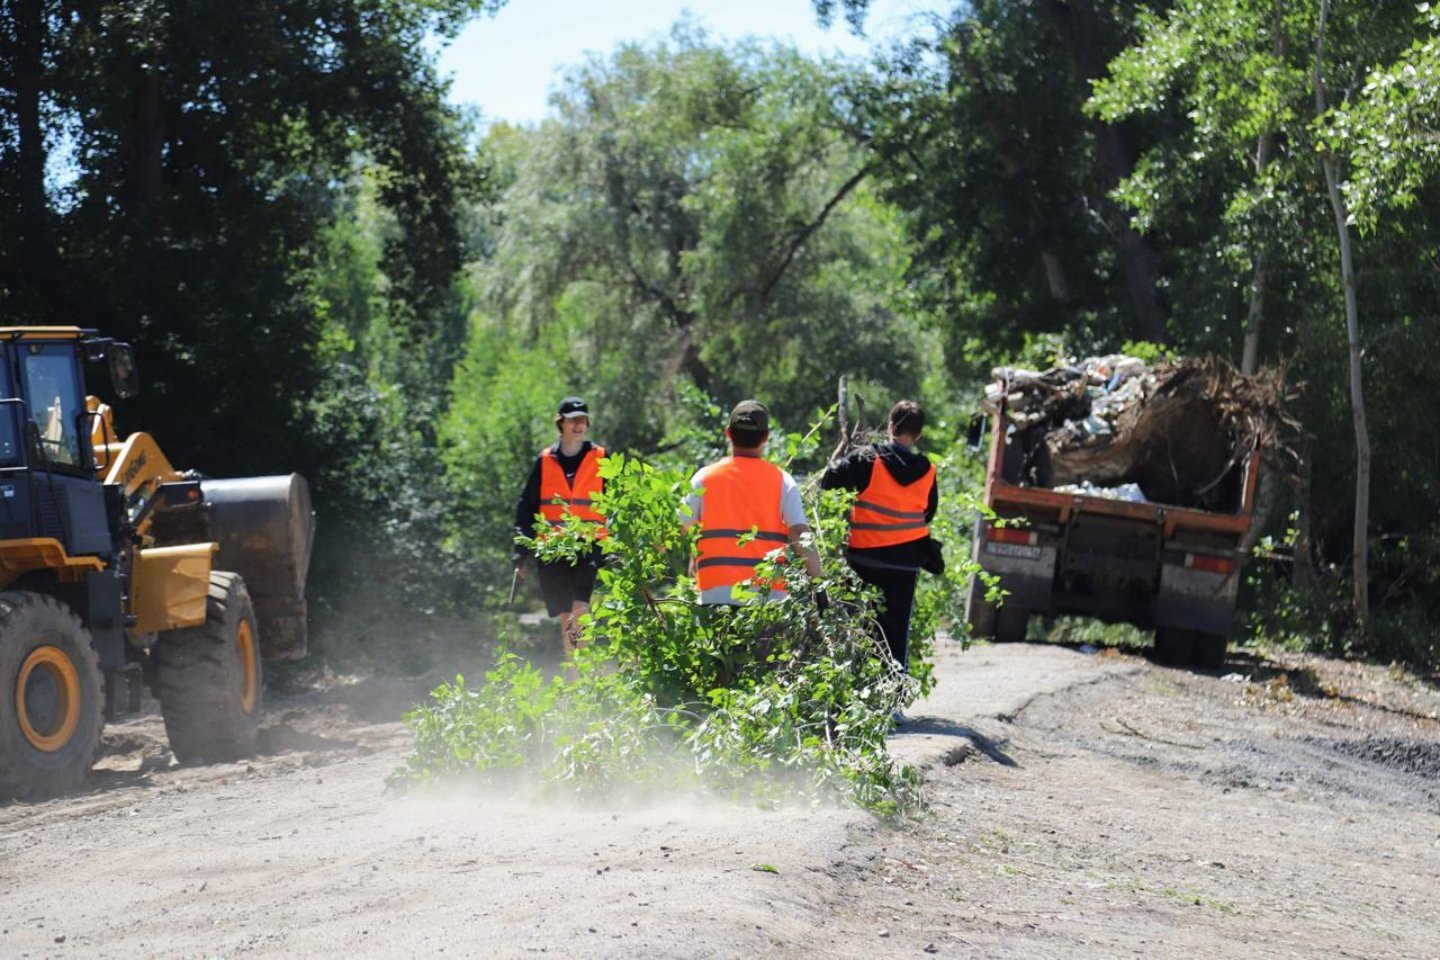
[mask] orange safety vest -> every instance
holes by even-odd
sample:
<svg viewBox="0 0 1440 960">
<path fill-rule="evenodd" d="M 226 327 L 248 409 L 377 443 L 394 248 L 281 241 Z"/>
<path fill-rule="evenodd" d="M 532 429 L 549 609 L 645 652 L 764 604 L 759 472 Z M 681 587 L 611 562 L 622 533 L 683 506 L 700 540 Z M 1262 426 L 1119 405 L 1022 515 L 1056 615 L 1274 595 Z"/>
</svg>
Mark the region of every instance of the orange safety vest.
<svg viewBox="0 0 1440 960">
<path fill-rule="evenodd" d="M 906 486 L 899 484 L 878 456 L 874 462 L 870 482 L 853 505 L 850 516 L 849 547 L 859 549 L 871 549 L 911 542 L 929 536 L 925 513 L 935 480 L 936 469 L 932 463 L 923 478 Z"/>
<path fill-rule="evenodd" d="M 550 447 L 540 451 L 541 470 L 540 485 L 540 513 L 553 527 L 560 527 L 567 514 L 602 525 L 598 535 L 602 538 L 607 534 L 603 527 L 606 519 L 593 508 L 593 497 L 602 491 L 603 481 L 598 472 L 599 461 L 607 455 L 603 447 L 592 446 L 580 463 L 572 482 L 567 482 L 564 471 Z"/>
<path fill-rule="evenodd" d="M 698 587 L 703 591 L 718 587 L 732 587 L 751 579 L 755 568 L 767 554 L 789 542 L 788 530 L 781 511 L 782 469 L 762 459 L 749 457 L 727 457 L 708 467 L 702 475 L 703 490 L 696 570 Z M 774 581 L 759 586 L 783 591 L 784 582 Z"/>
</svg>

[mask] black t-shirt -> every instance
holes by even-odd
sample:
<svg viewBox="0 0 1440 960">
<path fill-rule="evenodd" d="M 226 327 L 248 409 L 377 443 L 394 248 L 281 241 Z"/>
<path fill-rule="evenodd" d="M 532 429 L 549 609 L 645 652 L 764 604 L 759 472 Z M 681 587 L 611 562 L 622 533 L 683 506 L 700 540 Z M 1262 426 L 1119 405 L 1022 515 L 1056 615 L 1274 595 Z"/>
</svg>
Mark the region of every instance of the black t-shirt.
<svg viewBox="0 0 1440 960">
<path fill-rule="evenodd" d="M 907 486 L 920 481 L 929 471 L 931 464 L 924 454 L 891 441 L 871 447 L 861 448 L 828 465 L 821 479 L 821 488 L 863 491 L 870 485 L 873 469 L 887 469 L 898 484 Z M 928 553 L 925 537 L 916 540 L 890 546 L 864 549 L 847 547 L 847 557 L 856 565 L 911 570 L 920 570 Z M 938 507 L 938 483 L 931 487 L 925 512 L 927 523 L 933 519 Z"/>
<path fill-rule="evenodd" d="M 514 528 L 517 535 L 534 536 L 535 515 L 540 512 L 540 492 L 543 456 L 537 456 L 517 502 Z M 572 483 L 581 464 L 594 445 L 589 441 L 583 441 L 580 450 L 571 457 L 562 452 L 558 439 L 550 448 L 568 483 Z M 532 551 L 516 543 L 515 560 L 519 562 L 529 557 Z"/>
</svg>

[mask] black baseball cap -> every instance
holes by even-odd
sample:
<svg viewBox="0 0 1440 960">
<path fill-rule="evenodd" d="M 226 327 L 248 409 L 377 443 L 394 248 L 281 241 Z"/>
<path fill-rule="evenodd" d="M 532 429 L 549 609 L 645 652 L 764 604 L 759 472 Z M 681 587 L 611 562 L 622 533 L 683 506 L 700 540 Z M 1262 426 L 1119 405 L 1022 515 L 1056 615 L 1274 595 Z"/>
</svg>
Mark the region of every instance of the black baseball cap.
<svg viewBox="0 0 1440 960">
<path fill-rule="evenodd" d="M 764 405 L 754 400 L 744 400 L 735 406 L 730 415 L 728 426 L 732 428 L 739 428 L 750 431 L 768 433 L 769 429 L 768 411 Z"/>
<path fill-rule="evenodd" d="M 588 407 L 585 401 L 578 397 L 573 396 L 562 399 L 559 405 L 558 415 L 565 418 L 588 417 Z"/>
</svg>

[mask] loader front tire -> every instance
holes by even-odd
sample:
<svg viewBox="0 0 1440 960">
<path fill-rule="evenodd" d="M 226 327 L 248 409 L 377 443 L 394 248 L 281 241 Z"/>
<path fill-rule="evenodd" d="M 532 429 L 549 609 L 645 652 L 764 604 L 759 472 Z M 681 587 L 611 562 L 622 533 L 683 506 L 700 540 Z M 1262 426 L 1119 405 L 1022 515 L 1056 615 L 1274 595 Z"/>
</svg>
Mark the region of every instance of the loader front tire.
<svg viewBox="0 0 1440 960">
<path fill-rule="evenodd" d="M 88 633 L 72 610 L 53 598 L 35 592 L 0 592 L 0 798 L 36 799 L 64 792 L 80 784 L 92 765 L 103 725 L 103 689 L 98 658 Z"/>
<path fill-rule="evenodd" d="M 255 751 L 260 719 L 262 670 L 255 615 L 250 597 L 239 574 L 214 570 L 210 578 L 206 621 L 203 625 L 163 632 L 158 641 L 158 692 L 171 749 L 177 759 L 187 765 L 230 761 L 247 757 Z"/>
</svg>

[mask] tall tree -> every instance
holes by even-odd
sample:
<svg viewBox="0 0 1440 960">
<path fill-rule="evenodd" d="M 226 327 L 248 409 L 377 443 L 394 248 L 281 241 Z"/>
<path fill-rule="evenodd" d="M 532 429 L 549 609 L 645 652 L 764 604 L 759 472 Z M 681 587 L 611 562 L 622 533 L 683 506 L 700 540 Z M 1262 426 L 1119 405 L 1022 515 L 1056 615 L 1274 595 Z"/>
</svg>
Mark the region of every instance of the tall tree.
<svg viewBox="0 0 1440 960">
<path fill-rule="evenodd" d="M 0 305 L 8 312 L 23 315 L 39 308 L 36 301 L 46 299 L 44 291 L 58 291 L 63 298 L 67 285 L 61 282 L 53 214 L 46 196 L 47 131 L 54 128 L 54 107 L 48 89 L 54 51 L 51 35 L 56 26 L 53 5 L 42 0 L 14 0 L 0 7 L 0 132 L 0 185 L 0 223 L 0 278 L 13 277 L 11 282 L 0 279 Z M 18 278 L 31 278 L 35 286 L 17 290 Z"/>
<path fill-rule="evenodd" d="M 905 246 L 896 242 L 892 215 L 866 189 L 870 167 L 848 104 L 839 93 L 854 70 L 842 63 L 812 63 L 790 49 L 746 43 L 727 50 L 684 24 L 663 44 L 622 46 L 611 59 L 593 59 L 570 74 L 553 100 L 556 116 L 523 140 L 525 155 L 502 199 L 495 259 L 484 268 L 494 317 L 533 337 L 542 326 L 582 316 L 575 330 L 577 376 L 640 395 L 672 387 L 676 373 L 727 401 L 754 393 L 772 400 L 786 420 L 795 424 L 820 404 L 838 370 L 899 385 L 916 385 L 919 343 L 886 298 L 904 265 Z M 628 419 L 610 425 L 637 441 L 663 430 L 661 410 L 631 403 L 613 409 Z"/>
<path fill-rule="evenodd" d="M 0 142 L 0 293 L 11 322 L 79 323 L 135 339 L 149 390 L 122 414 L 129 426 L 153 430 L 177 461 L 222 474 L 305 467 L 310 461 L 302 385 L 316 383 L 315 349 L 321 318 L 307 292 L 340 187 L 351 177 L 357 157 L 367 156 L 386 170 L 379 196 L 395 217 L 382 265 L 391 282 L 396 320 L 426 338 L 464 254 L 456 223 L 457 201 L 477 186 L 477 173 L 425 47 L 427 35 L 452 32 L 465 17 L 498 7 L 498 0 L 265 0 L 235 4 L 177 4 L 152 0 L 12 0 L 0 15 L 0 129 L 15 131 Z"/>
<path fill-rule="evenodd" d="M 553 404 L 566 393 L 582 393 L 591 404 L 597 437 L 613 448 L 683 459 L 713 446 L 723 425 L 720 406 L 753 395 L 770 405 L 779 443 L 831 402 L 836 374 L 847 373 L 874 405 L 917 394 L 940 353 L 914 317 L 903 280 L 910 250 L 894 211 L 876 197 L 869 183 L 871 158 L 845 95 L 860 68 L 848 63 L 810 61 L 786 46 L 719 45 L 683 23 L 664 41 L 623 46 L 571 70 L 552 99 L 554 116 L 533 130 L 493 127 L 483 146 L 495 163 L 500 190 L 488 255 L 469 273 L 479 298 L 470 341 L 443 426 L 449 485 L 469 495 L 452 540 L 494 581 L 509 564 L 513 497 L 537 448 L 554 439 Z"/>
<path fill-rule="evenodd" d="M 1340 163 L 1344 160 L 1322 144 L 1319 154 L 1319 160 L 1335 222 L 1339 251 L 1349 363 L 1348 374 L 1356 446 L 1355 501 L 1352 549 L 1353 604 L 1362 626 L 1369 617 L 1368 583 L 1371 447 L 1364 399 L 1361 337 L 1349 211 L 1340 186 Z M 1330 9 L 1330 0 L 1321 0 L 1316 30 L 1313 85 L 1316 118 L 1324 118 L 1329 110 L 1324 68 L 1326 31 Z"/>
<path fill-rule="evenodd" d="M 1158 152 L 1120 192 L 1152 221 L 1184 180 L 1196 177 L 1199 165 L 1218 158 L 1231 164 L 1229 213 L 1237 222 L 1256 208 L 1249 197 L 1285 195 L 1280 202 L 1299 212 L 1305 231 L 1289 243 L 1291 256 L 1306 259 L 1327 247 L 1336 253 L 1328 287 L 1343 304 L 1350 409 L 1355 447 L 1351 534 L 1352 608 L 1362 623 L 1368 617 L 1370 517 L 1370 440 L 1363 385 L 1364 346 L 1359 327 L 1359 302 L 1349 213 L 1343 190 L 1345 155 L 1323 142 L 1323 131 L 1331 122 L 1332 84 L 1347 102 L 1368 69 L 1410 45 L 1412 30 L 1407 17 L 1369 5 L 1343 3 L 1343 19 L 1332 22 L 1330 0 L 1292 0 L 1278 7 L 1272 0 L 1183 0 L 1163 16 L 1148 19 L 1144 41 L 1122 53 L 1112 65 L 1112 77 L 1097 85 L 1094 109 L 1113 121 L 1145 112 L 1178 91 L 1193 123 L 1182 143 L 1166 149 L 1163 156 L 1180 162 L 1164 164 Z M 1244 150 L 1257 138 L 1278 146 L 1278 161 L 1245 169 Z M 1255 236 L 1255 250 L 1276 249 L 1274 237 Z M 1303 212 L 1324 196 L 1327 217 Z M 1320 224 L 1329 219 L 1333 247 L 1323 241 Z M 1315 38 L 1296 51 L 1289 38 Z M 1257 275 L 1269 264 L 1257 254 L 1253 261 Z M 1256 345 L 1247 341 L 1246 356 L 1253 356 Z"/>
<path fill-rule="evenodd" d="M 1078 20 L 1046 0 L 1018 3 L 984 0 L 958 6 L 947 23 L 888 54 L 875 76 L 859 85 L 860 115 L 871 141 L 881 193 L 901 210 L 917 249 L 912 272 L 913 286 L 947 335 L 948 358 L 959 372 L 1007 360 L 1035 337 L 1063 334 L 1074 349 L 1116 349 L 1127 340 L 1168 340 L 1158 284 L 1166 268 L 1162 255 L 1108 196 L 1133 159 L 1129 137 L 1146 131 L 1148 120 L 1123 128 L 1085 118 L 1090 75 L 1129 35 L 1135 4 L 1088 10 Z"/>
<path fill-rule="evenodd" d="M 1105 75 L 1107 62 L 1119 49 L 1129 22 L 1134 17 L 1133 4 L 1113 4 L 1103 14 L 1092 0 L 1048 0 L 1042 6 L 1064 39 L 1081 88 L 1086 90 Z M 1166 344 L 1170 340 L 1160 295 L 1158 258 L 1149 240 L 1136 229 L 1128 216 L 1113 217 L 1127 294 L 1132 311 L 1137 339 Z M 1110 192 L 1133 173 L 1137 150 L 1127 125 L 1100 119 L 1095 123 L 1093 132 L 1104 199 L 1108 206 Z M 1123 18 L 1120 23 L 1106 22 L 1117 13 Z"/>
<path fill-rule="evenodd" d="M 1265 296 L 1269 278 L 1269 252 L 1262 243 L 1257 245 L 1253 253 L 1254 260 L 1241 363 L 1241 372 L 1250 375 L 1257 373 L 1260 343 L 1260 331 L 1263 323 Z M 1289 38 L 1284 22 L 1284 0 L 1276 0 L 1273 6 L 1272 33 L 1272 52 L 1275 62 L 1282 64 L 1288 57 Z M 1254 162 L 1254 177 L 1257 182 L 1263 180 L 1275 149 L 1276 131 L 1268 126 L 1257 134 Z"/>
<path fill-rule="evenodd" d="M 1366 76 L 1363 85 L 1338 106 L 1325 138 L 1350 156 L 1352 175 L 1344 187 L 1348 202 L 1362 229 L 1373 232 L 1381 215 L 1414 206 L 1426 185 L 1440 172 L 1440 7 L 1427 2 L 1417 5 L 1416 35 L 1411 45 L 1402 49 L 1393 61 L 1376 63 Z"/>
</svg>

